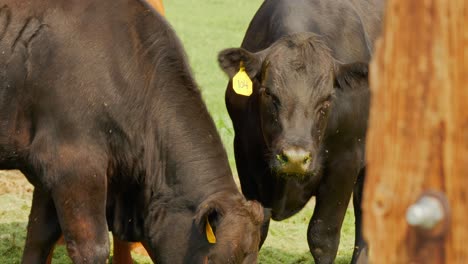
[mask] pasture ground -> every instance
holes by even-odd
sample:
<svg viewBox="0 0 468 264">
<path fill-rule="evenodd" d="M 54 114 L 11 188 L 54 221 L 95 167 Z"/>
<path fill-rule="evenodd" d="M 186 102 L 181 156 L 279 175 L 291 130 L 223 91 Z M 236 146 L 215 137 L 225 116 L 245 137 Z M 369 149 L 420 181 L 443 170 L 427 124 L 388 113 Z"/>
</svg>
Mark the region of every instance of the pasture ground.
<svg viewBox="0 0 468 264">
<path fill-rule="evenodd" d="M 219 70 L 216 58 L 219 51 L 226 48 L 239 46 L 249 22 L 263 0 L 240 0 L 236 1 L 218 0 L 164 0 L 167 17 L 181 39 L 189 57 L 190 63 L 205 100 L 217 126 L 229 155 L 231 167 L 235 170 L 232 148 L 233 131 L 231 122 L 225 108 L 224 101 L 224 93 L 227 81 L 227 77 Z M 13 171 L 0 171 L 0 264 L 20 263 L 26 232 L 26 228 L 31 201 L 33 188 L 20 173 Z M 266 264 L 287 264 L 314 263 L 308 249 L 306 234 L 307 226 L 313 211 L 313 200 L 309 205 L 298 214 L 291 218 L 281 222 L 272 221 L 268 237 L 260 253 L 259 263 Z M 351 206 L 343 223 L 341 242 L 336 263 L 350 263 L 354 240 L 354 220 Z M 53 263 L 63 264 L 71 262 L 67 256 L 64 247 L 60 246 L 54 252 Z M 150 259 L 133 254 L 136 263 L 151 263 Z"/>
</svg>

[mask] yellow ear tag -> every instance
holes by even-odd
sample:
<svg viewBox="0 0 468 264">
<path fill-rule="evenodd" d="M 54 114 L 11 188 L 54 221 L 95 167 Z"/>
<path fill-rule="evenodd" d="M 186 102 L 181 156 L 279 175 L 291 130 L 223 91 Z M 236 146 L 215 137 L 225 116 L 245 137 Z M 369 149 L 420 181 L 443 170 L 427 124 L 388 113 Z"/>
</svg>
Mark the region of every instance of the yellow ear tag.
<svg viewBox="0 0 468 264">
<path fill-rule="evenodd" d="M 207 239 L 209 243 L 214 244 L 216 243 L 216 238 L 211 226 L 209 222 L 208 218 L 206 218 L 206 224 L 205 228 Z"/>
<path fill-rule="evenodd" d="M 240 68 L 238 73 L 233 77 L 232 82 L 233 88 L 236 93 L 240 95 L 246 96 L 250 96 L 251 95 L 253 90 L 252 87 L 252 82 L 245 70 L 245 68 L 242 61 L 240 63 Z"/>
</svg>

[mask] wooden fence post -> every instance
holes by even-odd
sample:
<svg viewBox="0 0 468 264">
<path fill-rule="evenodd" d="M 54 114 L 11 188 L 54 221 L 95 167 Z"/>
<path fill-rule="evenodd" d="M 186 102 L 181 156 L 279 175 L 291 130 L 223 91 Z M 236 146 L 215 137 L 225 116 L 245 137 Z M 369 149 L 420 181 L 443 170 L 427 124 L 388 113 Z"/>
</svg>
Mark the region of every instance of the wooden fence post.
<svg viewBox="0 0 468 264">
<path fill-rule="evenodd" d="M 369 260 L 372 264 L 389 263 L 439 263 L 456 264 L 468 263 L 468 0 L 388 0 L 384 26 L 370 70 L 370 83 L 372 92 L 371 109 L 367 142 L 367 157 L 368 167 L 363 199 L 364 221 L 364 234 L 370 245 Z M 425 229 L 417 224 L 413 226 L 408 224 L 412 217 L 423 212 L 431 214 L 438 210 L 412 211 L 413 216 L 407 216 L 408 210 L 424 193 L 438 201 L 446 197 L 448 206 L 441 204 L 443 208 L 448 209 L 437 227 L 439 231 L 429 228 Z"/>
</svg>

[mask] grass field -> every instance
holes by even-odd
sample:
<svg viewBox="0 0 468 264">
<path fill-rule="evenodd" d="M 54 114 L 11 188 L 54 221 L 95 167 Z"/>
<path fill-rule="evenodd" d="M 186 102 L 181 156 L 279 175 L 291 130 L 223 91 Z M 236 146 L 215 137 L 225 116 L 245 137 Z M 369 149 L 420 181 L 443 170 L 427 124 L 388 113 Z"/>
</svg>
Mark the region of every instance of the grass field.
<svg viewBox="0 0 468 264">
<path fill-rule="evenodd" d="M 219 70 L 216 58 L 219 51 L 225 48 L 239 46 L 249 22 L 260 5 L 262 0 L 239 0 L 235 1 L 221 0 L 166 0 L 165 4 L 167 17 L 177 32 L 183 43 L 189 58 L 191 66 L 209 109 L 216 123 L 229 155 L 231 165 L 235 171 L 232 149 L 233 128 L 224 106 L 224 93 L 227 81 L 227 77 Z M 32 187 L 26 183 L 23 177 L 14 172 L 0 172 L 0 264 L 20 263 L 26 232 L 26 227 L 32 192 Z M 314 263 L 308 249 L 306 234 L 307 226 L 313 210 L 313 200 L 307 207 L 294 217 L 281 222 L 272 222 L 268 237 L 260 253 L 259 262 L 265 264 L 298 263 Z M 351 258 L 354 239 L 354 233 L 352 209 L 349 209 L 343 226 L 341 242 L 336 263 L 348 263 Z M 53 263 L 71 263 L 62 246 L 55 251 Z M 140 256 L 134 255 L 136 263 L 151 263 L 149 259 Z"/>
</svg>

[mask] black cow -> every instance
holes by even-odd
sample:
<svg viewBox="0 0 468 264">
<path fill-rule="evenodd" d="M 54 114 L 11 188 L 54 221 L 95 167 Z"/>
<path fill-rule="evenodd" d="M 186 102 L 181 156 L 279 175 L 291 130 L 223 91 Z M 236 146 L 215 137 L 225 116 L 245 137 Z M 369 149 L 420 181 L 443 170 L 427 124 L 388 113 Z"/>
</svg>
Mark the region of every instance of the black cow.
<svg viewBox="0 0 468 264">
<path fill-rule="evenodd" d="M 142 241 L 155 263 L 256 263 L 263 211 L 259 203 L 246 201 L 236 188 L 222 143 L 190 71 L 181 45 L 174 32 L 161 16 L 146 4 L 137 0 L 41 0 L 3 0 L 0 5 L 0 169 L 20 169 L 35 187 L 22 263 L 44 263 L 56 240 L 63 232 L 69 255 L 74 263 L 105 263 L 109 253 L 108 228 L 122 241 Z"/>
<path fill-rule="evenodd" d="M 367 79 L 367 64 L 370 59 L 374 42 L 380 31 L 383 1 L 358 0 L 354 1 L 336 0 L 268 0 L 263 3 L 251 22 L 242 44 L 242 48 L 226 49 L 219 54 L 220 67 L 232 78 L 239 72 L 241 62 L 253 83 L 253 93 L 249 96 L 237 94 L 233 89 L 231 80 L 226 91 L 226 105 L 235 129 L 234 147 L 237 167 L 243 192 L 247 198 L 260 201 L 264 207 L 272 208 L 272 219 L 282 220 L 293 215 L 302 209 L 312 196 L 316 196 L 316 205 L 308 230 L 308 244 L 316 263 L 332 263 L 336 256 L 342 224 L 355 183 L 359 179 L 358 189 L 362 185 L 365 167 L 365 136 L 368 116 L 369 94 Z M 360 192 L 355 196 L 357 237 L 353 263 L 357 259 L 360 249 L 365 245 L 360 232 Z M 262 243 L 267 234 L 268 225 L 264 225 Z"/>
</svg>

